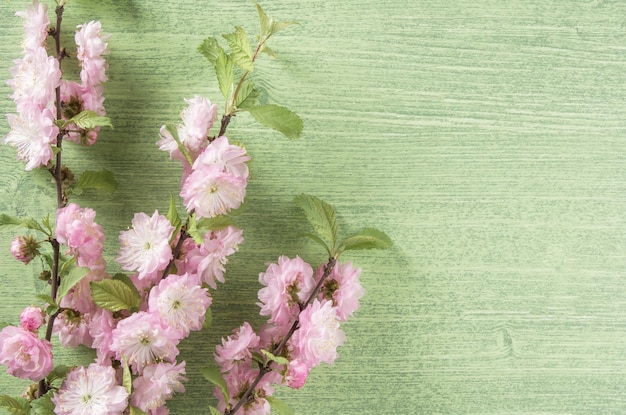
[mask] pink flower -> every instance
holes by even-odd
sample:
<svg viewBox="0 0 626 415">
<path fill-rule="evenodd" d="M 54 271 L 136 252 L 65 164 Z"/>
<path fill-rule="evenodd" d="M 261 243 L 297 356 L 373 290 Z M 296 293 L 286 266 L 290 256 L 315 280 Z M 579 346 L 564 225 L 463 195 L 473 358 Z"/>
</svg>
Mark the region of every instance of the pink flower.
<svg viewBox="0 0 626 415">
<path fill-rule="evenodd" d="M 107 113 L 104 107 L 103 87 L 99 85 L 94 86 L 90 85 L 82 85 L 75 82 L 65 81 L 61 81 L 61 99 L 64 106 L 63 118 L 67 120 L 83 111 L 88 110 L 95 112 L 98 115 L 103 116 Z M 100 128 L 96 127 L 92 129 L 81 129 L 74 124 L 68 124 L 67 129 L 71 131 L 66 134 L 65 139 L 66 140 L 85 145 L 92 145 L 96 142 Z"/>
<path fill-rule="evenodd" d="M 7 366 L 7 372 L 16 377 L 23 379 L 29 379 L 36 382 L 46 377 L 53 368 L 52 345 L 49 341 L 40 339 L 32 332 L 20 327 L 6 326 L 0 332 L 0 364 Z"/>
<path fill-rule="evenodd" d="M 140 311 L 123 320 L 118 323 L 112 334 L 112 343 L 110 347 L 111 351 L 115 352 L 115 356 L 119 361 L 124 356 L 134 373 L 142 374 L 145 365 L 161 362 L 173 362 L 179 352 L 177 348 L 178 340 L 178 334 L 166 327 L 157 316 L 150 313 Z"/>
<path fill-rule="evenodd" d="M 77 204 L 71 203 L 65 207 L 57 210 L 56 237 L 59 242 L 68 246 L 70 252 L 85 261 L 92 261 L 98 259 L 102 254 L 105 237 L 101 226 L 93 221 L 96 213 L 93 209 L 87 208 L 80 208 Z"/>
<path fill-rule="evenodd" d="M 332 306 L 332 302 L 324 300 L 323 303 L 316 299 L 300 313 L 300 326 L 291 339 L 291 343 L 293 355 L 309 367 L 313 367 L 323 362 L 331 365 L 338 356 L 336 348 L 344 343 L 346 338 L 344 332 L 340 329 L 340 325 L 337 318 L 336 309 Z"/>
<path fill-rule="evenodd" d="M 158 315 L 163 323 L 165 323 L 169 328 L 178 332 L 179 338 L 187 337 L 191 331 L 197 331 L 201 329 L 204 322 L 206 310 L 211 305 L 211 298 L 208 293 L 208 290 L 196 284 L 192 278 L 187 274 L 181 276 L 177 275 L 170 275 L 164 279 L 156 286 L 152 288 L 149 298 L 149 312 Z"/>
<path fill-rule="evenodd" d="M 222 345 L 217 345 L 215 355 L 214 353 L 215 361 L 221 368 L 222 372 L 229 371 L 240 361 L 252 358 L 251 350 L 257 347 L 260 342 L 259 336 L 255 334 L 249 323 L 245 322 L 240 328 L 233 331 L 233 334 L 226 339 L 222 339 Z"/>
<path fill-rule="evenodd" d="M 247 179 L 249 175 L 249 170 L 246 163 L 250 158 L 242 147 L 230 144 L 226 136 L 222 136 L 217 138 L 207 146 L 194 162 L 193 169 L 198 169 L 203 166 L 217 165 L 221 170 L 242 178 Z"/>
<path fill-rule="evenodd" d="M 342 264 L 336 263 L 331 273 L 325 281 L 319 296 L 320 300 L 323 299 L 331 300 L 334 306 L 337 310 L 337 316 L 340 321 L 346 321 L 359 307 L 359 299 L 363 297 L 366 292 L 359 282 L 360 268 L 354 268 L 351 262 Z M 320 278 L 323 272 L 324 265 L 317 270 L 316 276 L 316 280 Z"/>
<path fill-rule="evenodd" d="M 54 321 L 53 329 L 53 333 L 59 335 L 59 341 L 64 347 L 73 348 L 83 345 L 91 348 L 93 340 L 89 333 L 89 328 L 87 319 L 88 315 L 83 315 L 75 313 L 74 311 L 68 310 L 68 311 L 60 313 Z"/>
<path fill-rule="evenodd" d="M 110 363 L 115 354 L 110 348 L 112 341 L 112 334 L 117 324 L 117 320 L 115 319 L 110 311 L 102 309 L 98 309 L 92 316 L 88 324 L 89 334 L 92 338 L 92 348 L 96 349 L 98 363 L 105 365 Z"/>
<path fill-rule="evenodd" d="M 115 370 L 110 366 L 103 366 L 92 362 L 88 367 L 78 367 L 70 371 L 59 389 L 52 397 L 52 401 L 55 405 L 54 412 L 58 415 L 122 415 L 127 406 L 128 394 L 125 388 L 117 383 Z"/>
<path fill-rule="evenodd" d="M 10 248 L 11 253 L 17 260 L 26 264 L 30 263 L 31 260 L 39 254 L 39 244 L 34 237 L 30 236 L 17 236 L 12 242 Z"/>
<path fill-rule="evenodd" d="M 60 304 L 63 307 L 72 309 L 81 313 L 92 313 L 96 311 L 97 307 L 94 302 L 91 293 L 90 283 L 102 280 L 110 277 L 106 270 L 106 263 L 103 257 L 98 257 L 87 261 L 82 257 L 78 257 L 77 266 L 87 267 L 91 270 L 71 289 L 69 293 L 62 298 Z"/>
<path fill-rule="evenodd" d="M 133 393 L 131 399 L 131 404 L 136 407 L 144 411 L 155 410 L 164 405 L 165 401 L 173 397 L 174 393 L 183 393 L 185 389 L 182 383 L 187 380 L 185 376 L 185 361 L 177 365 L 173 363 L 161 363 L 149 365 L 145 367 L 142 375 L 136 378 L 133 382 Z"/>
<path fill-rule="evenodd" d="M 40 166 L 45 166 L 51 161 L 54 156 L 51 144 L 55 144 L 59 130 L 54 124 L 54 115 L 50 109 L 39 109 L 34 107 L 25 110 L 18 116 L 11 114 L 7 115 L 8 122 L 11 129 L 4 139 L 4 143 L 12 146 L 17 147 L 17 159 L 27 162 L 25 169 L 29 171 Z"/>
<path fill-rule="evenodd" d="M 116 260 L 122 267 L 122 269 L 129 271 L 138 271 L 138 278 L 142 279 L 164 269 L 172 258 L 172 252 L 169 241 L 174 228 L 166 217 L 158 214 L 156 210 L 151 218 L 144 213 L 136 213 L 132 221 L 133 228 L 128 231 L 122 231 L 119 238 L 121 247 L 119 255 Z"/>
<path fill-rule="evenodd" d="M 36 332 L 39 328 L 44 323 L 45 319 L 45 314 L 41 308 L 37 307 L 27 307 L 20 313 L 20 323 L 22 328 L 27 331 Z"/>
<path fill-rule="evenodd" d="M 14 91 L 11 97 L 17 104 L 18 112 L 22 112 L 25 108 L 35 108 L 40 110 L 51 106 L 55 99 L 55 88 L 60 85 L 61 77 L 61 73 L 58 62 L 54 57 L 48 55 L 45 47 L 37 47 L 25 50 L 24 58 L 14 60 L 15 65 L 10 70 L 13 78 L 6 82 Z"/>
<path fill-rule="evenodd" d="M 24 27 L 25 36 L 23 45 L 25 49 L 31 49 L 42 46 L 48 34 L 48 27 L 50 23 L 47 13 L 47 6 L 36 0 L 34 0 L 32 5 L 27 7 L 26 11 L 20 11 L 16 12 L 16 15 L 24 19 L 23 27 Z"/>
<path fill-rule="evenodd" d="M 246 193 L 246 187 L 247 183 L 246 179 L 227 172 L 223 172 L 218 165 L 211 165 L 209 166 L 202 166 L 191 173 L 184 182 L 180 194 L 188 211 L 194 210 L 199 217 L 211 218 L 220 215 L 226 214 L 232 209 L 237 209 L 242 203 Z"/>
<path fill-rule="evenodd" d="M 259 274 L 259 282 L 265 286 L 258 293 L 261 308 L 260 315 L 270 316 L 269 321 L 281 325 L 286 325 L 291 323 L 299 313 L 300 309 L 299 303 L 305 303 L 315 287 L 315 281 L 312 276 L 313 272 L 311 266 L 298 257 L 291 259 L 282 255 L 278 260 L 278 264 L 270 264 L 266 272 Z"/>
<path fill-rule="evenodd" d="M 293 359 L 289 364 L 287 369 L 286 378 L 287 384 L 290 388 L 299 389 L 305 384 L 310 370 L 310 367 L 306 364 L 298 359 Z"/>
<path fill-rule="evenodd" d="M 235 405 L 237 401 L 243 394 L 259 373 L 258 369 L 254 369 L 247 365 L 235 365 L 232 370 L 224 375 L 230 398 L 230 403 L 231 407 Z M 232 415 L 265 415 L 270 414 L 271 410 L 269 403 L 264 397 L 273 395 L 274 389 L 271 385 L 270 380 L 271 374 L 267 374 L 257 385 L 252 395 L 253 399 L 247 402 L 236 412 Z M 218 400 L 217 408 L 223 413 L 226 408 L 226 403 L 222 394 L 216 386 L 214 393 Z"/>
<path fill-rule="evenodd" d="M 105 60 L 102 56 L 109 53 L 107 41 L 110 36 L 101 34 L 101 23 L 97 21 L 90 21 L 92 22 L 77 26 L 78 30 L 75 35 L 75 40 L 77 47 L 77 57 L 80 62 L 82 67 L 80 75 L 82 82 L 86 85 L 93 86 L 101 84 L 107 80 L 105 72 L 108 66 Z"/>
</svg>

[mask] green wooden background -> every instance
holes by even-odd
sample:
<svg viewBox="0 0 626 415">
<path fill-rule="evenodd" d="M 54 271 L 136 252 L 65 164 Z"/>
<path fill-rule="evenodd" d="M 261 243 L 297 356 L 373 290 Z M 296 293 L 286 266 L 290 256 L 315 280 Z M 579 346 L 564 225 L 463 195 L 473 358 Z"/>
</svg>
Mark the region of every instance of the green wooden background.
<svg viewBox="0 0 626 415">
<path fill-rule="evenodd" d="M 227 283 L 214 293 L 214 326 L 208 331 L 195 334 L 180 347 L 188 363 L 187 393 L 171 401 L 171 414 L 204 414 L 212 398 L 196 369 L 211 361 L 214 343 L 248 318 L 259 325 L 256 314 L 257 274 L 280 255 L 300 255 L 316 264 L 324 258 L 314 245 L 295 236 L 304 222 L 290 200 L 300 192 L 314 193 L 335 205 L 348 231 L 371 225 L 386 230 L 396 243 L 391 251 L 355 253 L 348 257 L 363 268 L 362 280 L 367 292 L 357 316 L 343 326 L 349 338 L 334 366 L 317 368 L 302 391 L 278 391 L 301 415 L 365 414 L 626 414 L 626 223 L 624 211 L 626 195 L 626 2 L 619 0 L 368 0 L 326 1 L 264 0 L 262 6 L 274 17 L 302 22 L 271 41 L 279 59 L 260 61 L 256 72 L 268 100 L 292 107 L 305 121 L 304 137 L 292 142 L 242 116 L 235 119 L 228 136 L 244 143 L 254 159 L 245 213 L 238 219 L 247 240 L 228 268 Z M 107 254 L 114 257 L 118 232 L 128 226 L 134 211 L 166 211 L 169 195 L 177 190 L 179 168 L 154 146 L 161 123 L 176 123 L 185 98 L 201 93 L 222 104 L 211 67 L 195 50 L 205 37 L 226 33 L 236 23 L 254 31 L 257 15 L 251 1 L 73 0 L 66 14 L 65 29 L 97 17 L 111 34 L 106 106 L 116 128 L 104 132 L 95 148 L 68 149 L 66 160 L 76 170 L 107 168 L 113 171 L 121 184 L 113 196 L 86 193 L 76 201 L 97 209 L 97 219 L 107 229 Z M 40 217 L 53 208 L 53 196 L 44 175 L 25 174 L 11 147 L 0 147 L 0 212 Z M 13 321 L 41 287 L 34 270 L 12 260 L 7 252 L 13 232 L 0 232 L 0 320 Z M 23 1 L 0 1 L 0 77 L 5 77 L 20 48 L 20 19 L 12 17 Z M 13 112 L 8 86 L 0 83 L 0 113 Z M 0 392 L 19 394 L 24 386 L 0 375 Z M 61 355 L 67 361 L 89 362 L 90 354 L 80 350 Z M 9 131 L 3 120 L 0 135 Z"/>
</svg>

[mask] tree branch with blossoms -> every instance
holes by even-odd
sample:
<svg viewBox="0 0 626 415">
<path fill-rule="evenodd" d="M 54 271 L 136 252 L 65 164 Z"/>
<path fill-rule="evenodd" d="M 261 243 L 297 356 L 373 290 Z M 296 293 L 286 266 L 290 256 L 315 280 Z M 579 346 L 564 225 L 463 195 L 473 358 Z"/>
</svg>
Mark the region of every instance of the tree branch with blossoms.
<svg viewBox="0 0 626 415">
<path fill-rule="evenodd" d="M 81 82 L 63 80 L 61 66 L 73 58 L 61 39 L 65 0 L 56 0 L 56 25 L 51 27 L 46 6 L 36 0 L 25 10 L 16 14 L 24 19 L 23 57 L 15 60 L 10 84 L 17 114 L 7 115 L 10 130 L 3 142 L 17 148 L 17 159 L 26 162 L 25 170 L 47 169 L 55 180 L 57 204 L 54 223 L 49 215 L 40 220 L 0 214 L 0 225 L 20 226 L 37 235 L 18 235 L 10 245 L 13 256 L 26 265 L 39 256 L 44 269 L 40 277 L 50 283 L 50 293 L 36 296 L 44 305 L 24 308 L 18 324 L 0 325 L 0 362 L 12 376 L 34 382 L 21 398 L 0 395 L 0 407 L 19 415 L 167 415 L 166 401 L 185 390 L 186 362 L 179 359 L 179 344 L 194 331 L 202 330 L 210 324 L 211 291 L 225 281 L 226 264 L 243 241 L 243 233 L 228 215 L 243 204 L 250 175 L 245 147 L 232 143 L 225 134 L 232 120 L 243 112 L 289 138 L 299 137 L 304 126 L 299 116 L 285 107 L 263 101 L 262 91 L 254 86 L 254 66 L 261 53 L 276 56 L 267 44 L 269 39 L 295 22 L 275 21 L 257 4 L 260 28 L 255 48 L 242 26 L 223 36 L 227 49 L 214 36 L 205 40 L 198 49 L 212 65 L 225 103 L 221 121 L 217 123 L 218 106 L 199 94 L 187 99 L 178 125 L 162 125 L 157 146 L 182 165 L 180 197 L 186 215 L 179 216 L 177 199 L 172 195 L 167 214 L 138 212 L 132 218 L 131 227 L 118 233 L 120 246 L 115 261 L 123 271 L 110 275 L 103 253 L 104 231 L 95 221 L 96 212 L 70 200 L 88 189 L 114 191 L 117 184 L 111 171 L 84 171 L 78 176 L 63 163 L 63 144 L 95 145 L 101 127 L 112 126 L 105 114 L 103 90 L 107 70 L 108 38 L 96 20 L 77 26 L 74 37 Z M 282 256 L 259 275 L 261 316 L 269 316 L 268 323 L 256 332 L 247 321 L 217 347 L 214 356 L 217 367 L 202 368 L 203 375 L 214 384 L 218 404 L 209 408 L 210 413 L 228 415 L 290 413 L 287 405 L 273 396 L 275 385 L 302 388 L 311 369 L 323 362 L 330 364 L 337 358 L 336 348 L 346 340 L 340 324 L 355 312 L 364 291 L 359 281 L 360 269 L 337 261 L 346 250 L 388 248 L 392 243 L 385 233 L 369 227 L 340 241 L 335 212 L 331 205 L 312 195 L 300 195 L 295 199 L 314 231 L 305 234 L 324 248 L 329 258 L 316 270 L 301 259 Z M 96 350 L 96 361 L 87 366 L 55 365 L 51 341 L 54 334 L 65 347 L 85 346 Z M 50 56 L 45 43 L 47 36 L 54 38 L 54 52 Z"/>
</svg>

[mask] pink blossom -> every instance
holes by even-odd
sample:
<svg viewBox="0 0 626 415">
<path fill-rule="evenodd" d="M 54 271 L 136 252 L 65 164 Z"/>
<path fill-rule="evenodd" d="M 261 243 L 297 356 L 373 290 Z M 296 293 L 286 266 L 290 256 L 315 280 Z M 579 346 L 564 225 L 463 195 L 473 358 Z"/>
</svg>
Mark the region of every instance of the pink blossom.
<svg viewBox="0 0 626 415">
<path fill-rule="evenodd" d="M 158 316 L 150 313 L 140 311 L 123 320 L 118 323 L 112 334 L 112 343 L 110 347 L 111 351 L 115 352 L 116 359 L 122 360 L 123 355 L 132 367 L 133 372 L 141 374 L 146 365 L 159 362 L 173 362 L 179 352 L 177 346 L 179 339 L 177 334 L 162 323 Z"/>
<path fill-rule="evenodd" d="M 91 293 L 90 283 L 103 280 L 110 277 L 106 270 L 106 263 L 103 257 L 99 257 L 87 260 L 83 257 L 79 257 L 76 265 L 82 267 L 86 267 L 91 270 L 71 289 L 69 293 L 62 298 L 60 304 L 63 307 L 72 309 L 82 313 L 91 313 L 96 311 L 97 307 L 94 302 Z"/>
<path fill-rule="evenodd" d="M 206 310 L 211 305 L 211 298 L 208 293 L 208 290 L 196 284 L 188 274 L 182 275 L 170 275 L 164 279 L 156 286 L 152 288 L 149 298 L 149 312 L 158 315 L 162 321 L 171 329 L 177 332 L 180 339 L 188 336 L 191 331 L 197 331 L 201 329 L 204 322 Z"/>
<path fill-rule="evenodd" d="M 235 145 L 229 143 L 227 137 L 222 136 L 217 138 L 208 145 L 195 161 L 193 165 L 193 169 L 198 169 L 203 166 L 217 165 L 221 170 L 242 178 L 247 179 L 249 175 L 249 170 L 246 163 L 250 158 L 242 147 Z"/>
<path fill-rule="evenodd" d="M 39 254 L 39 244 L 34 237 L 30 236 L 17 236 L 12 242 L 10 248 L 11 253 L 17 260 L 26 264 L 30 263 L 31 260 Z"/>
<path fill-rule="evenodd" d="M 38 47 L 26 50 L 23 58 L 14 60 L 14 66 L 10 68 L 10 72 L 13 78 L 6 82 L 14 91 L 11 97 L 17 103 L 18 113 L 28 108 L 41 109 L 51 106 L 55 98 L 55 89 L 60 85 L 61 77 L 61 73 L 58 62 L 54 57 L 48 55 L 45 47 Z"/>
<path fill-rule="evenodd" d="M 77 26 L 78 30 L 75 35 L 75 40 L 77 47 L 77 57 L 80 62 L 82 67 L 80 75 L 83 84 L 91 86 L 99 85 L 107 80 L 105 72 L 108 67 L 106 61 L 102 56 L 109 53 L 107 41 L 110 35 L 103 35 L 101 31 L 101 23 L 98 21 L 91 21 L 88 23 Z"/>
<path fill-rule="evenodd" d="M 8 122 L 11 129 L 4 139 L 4 143 L 13 146 L 17 148 L 17 159 L 23 161 L 27 162 L 25 169 L 29 171 L 40 166 L 45 166 L 51 161 L 54 156 L 52 148 L 52 144 L 56 144 L 57 136 L 60 130 L 54 124 L 54 115 L 50 109 L 39 109 L 34 107 L 22 111 L 18 116 L 11 114 L 7 115 Z"/>
<path fill-rule="evenodd" d="M 20 321 L 21 327 L 25 330 L 29 331 L 36 332 L 39 328 L 44 323 L 46 315 L 40 307 L 27 307 L 20 313 Z"/>
<path fill-rule="evenodd" d="M 80 208 L 77 204 L 71 203 L 65 207 L 57 210 L 56 237 L 59 242 L 68 246 L 70 252 L 85 261 L 91 261 L 99 258 L 102 254 L 105 237 L 101 226 L 93 221 L 96 213 L 93 209 L 87 208 Z"/>
<path fill-rule="evenodd" d="M 316 299 L 301 312 L 299 321 L 300 325 L 291 339 L 292 355 L 311 367 L 315 366 L 322 362 L 332 364 L 338 356 L 336 348 L 344 343 L 346 338 L 344 332 L 340 329 L 340 325 L 337 316 L 336 309 L 332 306 L 332 302 L 325 300 L 321 302 Z"/>
<path fill-rule="evenodd" d="M 132 221 L 133 229 L 120 232 L 120 242 L 121 248 L 118 256 L 116 260 L 122 267 L 122 269 L 129 271 L 138 271 L 138 278 L 142 279 L 153 273 L 165 269 L 172 257 L 172 252 L 169 242 L 172 232 L 174 228 L 166 217 L 158 214 L 156 210 L 151 218 L 144 213 L 136 213 Z"/>
<path fill-rule="evenodd" d="M 281 256 L 276 264 L 270 264 L 265 272 L 259 275 L 259 282 L 265 286 L 258 293 L 261 308 L 260 315 L 270 316 L 269 321 L 281 325 L 286 325 L 291 323 L 299 313 L 300 309 L 299 303 L 305 303 L 315 287 L 315 281 L 312 276 L 313 272 L 311 266 L 298 257 L 291 259 L 285 256 Z"/>
<path fill-rule="evenodd" d="M 69 310 L 59 314 L 54 321 L 53 329 L 53 333 L 59 336 L 59 341 L 64 347 L 73 348 L 83 345 L 91 348 L 93 340 L 89 333 L 88 319 L 88 315 L 75 313 L 74 311 Z"/>
<path fill-rule="evenodd" d="M 117 324 L 117 320 L 115 319 L 110 311 L 102 309 L 98 309 L 92 316 L 88 324 L 89 334 L 92 338 L 92 348 L 96 349 L 97 357 L 97 362 L 105 365 L 110 363 L 115 354 L 110 348 L 112 341 L 112 334 Z"/>
<path fill-rule="evenodd" d="M 78 114 L 83 111 L 88 110 L 95 112 L 98 115 L 103 116 L 107 113 L 104 107 L 103 87 L 99 85 L 94 86 L 90 85 L 84 85 L 73 82 L 63 80 L 61 83 L 61 99 L 65 108 L 63 115 L 63 119 L 68 119 Z M 65 140 L 85 145 L 92 145 L 96 142 L 100 128 L 96 127 L 92 129 L 85 130 L 80 128 L 74 124 L 67 124 L 67 130 L 74 130 L 66 133 Z"/>
<path fill-rule="evenodd" d="M 26 10 L 16 12 L 16 15 L 23 18 L 24 20 L 23 26 L 25 35 L 23 45 L 25 49 L 31 49 L 42 46 L 48 34 L 48 29 L 50 22 L 47 13 L 47 7 L 45 4 L 41 4 L 38 0 L 34 0 L 32 5 L 28 6 Z"/>
<path fill-rule="evenodd" d="M 221 368 L 222 372 L 230 371 L 239 361 L 251 359 L 251 350 L 257 347 L 260 342 L 259 336 L 255 334 L 249 323 L 245 322 L 241 327 L 233 331 L 233 334 L 226 339 L 222 339 L 222 345 L 217 345 L 215 354 L 214 355 L 215 361 Z"/>
<path fill-rule="evenodd" d="M 254 369 L 248 365 L 235 365 L 232 370 L 224 375 L 230 398 L 229 405 L 234 406 L 238 400 L 243 395 L 248 387 L 254 380 L 259 373 L 258 369 Z M 257 385 L 252 395 L 255 399 L 248 401 L 236 412 L 232 415 L 266 415 L 270 413 L 271 409 L 269 403 L 264 397 L 273 395 L 274 389 L 271 385 L 269 376 L 265 376 Z M 218 400 L 217 408 L 223 413 L 226 408 L 226 403 L 222 394 L 216 386 L 214 393 Z"/>
<path fill-rule="evenodd" d="M 128 393 L 124 387 L 119 385 L 116 379 L 116 372 L 112 367 L 92 363 L 86 368 L 81 366 L 70 371 L 59 389 L 51 399 L 55 406 L 54 411 L 57 415 L 122 415 L 127 406 L 128 398 Z"/>
<path fill-rule="evenodd" d="M 319 296 L 320 300 L 325 298 L 332 301 L 333 305 L 337 310 L 337 316 L 340 321 L 346 321 L 359 307 L 359 299 L 363 297 L 366 292 L 359 282 L 360 268 L 354 268 L 351 262 L 342 264 L 336 263 L 331 273 L 325 281 Z M 324 271 L 324 266 L 321 266 L 316 273 L 316 280 L 320 278 Z"/>
<path fill-rule="evenodd" d="M 299 389 L 305 384 L 310 370 L 310 366 L 303 362 L 298 359 L 293 359 L 289 364 L 287 369 L 286 378 L 287 384 L 290 388 Z"/>
<path fill-rule="evenodd" d="M 133 393 L 131 399 L 131 404 L 136 407 L 144 411 L 155 410 L 164 405 L 165 401 L 173 397 L 174 393 L 183 393 L 185 389 L 182 383 L 187 380 L 185 376 L 185 361 L 177 365 L 173 363 L 162 363 L 147 365 L 144 369 L 143 374 L 133 381 Z"/>
<path fill-rule="evenodd" d="M 44 378 L 49 374 L 53 367 L 52 345 L 49 341 L 38 338 L 36 334 L 21 327 L 7 326 L 0 331 L 0 364 L 7 366 L 7 372 L 16 377 L 23 379 L 29 379 L 36 382 Z"/>
<path fill-rule="evenodd" d="M 221 170 L 219 166 L 215 165 L 202 166 L 198 169 L 193 171 L 187 178 L 183 184 L 180 194 L 188 211 L 194 210 L 199 217 L 203 217 L 210 218 L 228 213 L 232 209 L 237 209 L 242 203 L 246 193 L 246 187 L 247 183 L 246 179 Z"/>
</svg>

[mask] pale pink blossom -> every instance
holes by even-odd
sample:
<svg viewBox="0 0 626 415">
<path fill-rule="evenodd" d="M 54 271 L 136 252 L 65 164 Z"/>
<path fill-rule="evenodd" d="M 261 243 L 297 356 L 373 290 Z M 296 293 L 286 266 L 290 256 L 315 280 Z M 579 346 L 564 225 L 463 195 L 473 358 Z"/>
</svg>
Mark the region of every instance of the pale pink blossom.
<svg viewBox="0 0 626 415">
<path fill-rule="evenodd" d="M 29 379 L 36 382 L 44 378 L 49 374 L 53 367 L 52 345 L 49 341 L 38 338 L 36 334 L 21 327 L 7 326 L 0 331 L 0 364 L 7 366 L 7 373 L 22 379 Z"/>
<path fill-rule="evenodd" d="M 177 334 L 164 325 L 157 315 L 140 311 L 120 321 L 112 334 L 112 342 L 110 349 L 114 352 L 117 359 L 121 361 L 124 356 L 134 372 L 141 374 L 145 365 L 161 362 L 173 362 L 179 352 L 177 346 L 179 339 Z"/>
<path fill-rule="evenodd" d="M 220 215 L 226 214 L 232 209 L 237 209 L 243 202 L 246 192 L 246 187 L 247 183 L 246 179 L 221 170 L 219 166 L 215 165 L 202 166 L 194 171 L 188 176 L 183 185 L 180 194 L 183 199 L 184 204 L 189 212 L 195 210 L 198 217 L 202 217 L 211 218 Z"/>
<path fill-rule="evenodd" d="M 222 344 L 216 346 L 216 351 L 214 355 L 215 361 L 220 367 L 223 372 L 229 371 L 239 362 L 245 360 L 250 359 L 252 355 L 252 349 L 258 347 L 260 340 L 259 336 L 255 333 L 249 323 L 245 322 L 241 327 L 233 331 L 233 334 L 222 340 Z"/>
<path fill-rule="evenodd" d="M 138 271 L 138 279 L 143 279 L 153 273 L 165 269 L 172 257 L 172 250 L 169 243 L 170 238 L 174 228 L 166 217 L 155 212 L 151 217 L 144 213 L 136 213 L 132 221 L 132 229 L 120 232 L 119 238 L 121 247 L 119 254 L 116 260 L 122 267 L 122 269 L 129 271 Z"/>
<path fill-rule="evenodd" d="M 68 247 L 70 253 L 76 255 L 84 261 L 91 261 L 100 258 L 102 254 L 105 236 L 101 226 L 93 221 L 96 213 L 93 209 L 87 208 L 80 208 L 78 204 L 71 203 L 65 207 L 57 210 L 57 219 L 55 235 L 58 241 Z"/>
<path fill-rule="evenodd" d="M 246 152 L 244 148 L 229 143 L 228 139 L 224 136 L 220 136 L 210 143 L 198 157 L 193 164 L 193 169 L 198 169 L 202 166 L 218 165 L 222 171 L 227 172 L 239 177 L 247 179 L 249 175 L 249 170 L 246 162 L 250 160 L 250 156 Z"/>
<path fill-rule="evenodd" d="M 254 381 L 260 370 L 254 369 L 248 365 L 235 365 L 230 372 L 224 374 L 230 399 L 229 403 L 231 407 L 235 405 L 240 397 L 244 394 L 249 385 Z M 248 401 L 236 412 L 232 415 L 265 415 L 270 414 L 271 410 L 269 403 L 264 397 L 273 395 L 274 389 L 271 385 L 270 376 L 264 376 L 257 385 L 252 395 L 254 399 Z M 217 409 L 224 413 L 226 406 L 223 395 L 217 387 L 214 390 L 214 394 L 218 399 Z"/>
<path fill-rule="evenodd" d="M 48 34 L 48 29 L 50 22 L 47 13 L 47 7 L 45 4 L 41 4 L 38 0 L 34 0 L 32 5 L 27 6 L 26 10 L 16 12 L 16 15 L 24 19 L 23 25 L 25 36 L 23 44 L 24 49 L 31 49 L 42 46 Z"/>
<path fill-rule="evenodd" d="M 33 108 L 23 110 L 19 115 L 9 114 L 7 116 L 8 122 L 11 129 L 4 139 L 4 143 L 13 146 L 17 148 L 17 159 L 23 161 L 27 162 L 25 169 L 29 171 L 40 166 L 45 166 L 51 161 L 54 156 L 52 145 L 56 144 L 57 136 L 59 132 L 58 128 L 54 123 L 54 115 L 51 110 L 45 109 Z"/>
<path fill-rule="evenodd" d="M 360 285 L 359 276 L 362 269 L 353 267 L 351 262 L 341 264 L 337 262 L 332 270 L 330 274 L 324 282 L 319 296 L 320 300 L 323 299 L 331 300 L 334 306 L 337 310 L 337 316 L 340 321 L 346 321 L 359 307 L 359 299 L 363 297 L 365 293 L 364 288 Z M 320 278 L 324 271 L 324 264 L 316 271 L 316 280 Z"/>
<path fill-rule="evenodd" d="M 337 317 L 336 310 L 332 305 L 331 301 L 324 300 L 321 302 L 316 299 L 300 313 L 299 326 L 291 339 L 292 355 L 304 363 L 312 367 L 324 362 L 328 364 L 332 364 L 338 356 L 336 348 L 344 343 L 346 338 L 344 333 L 340 328 L 340 324 Z"/>
<path fill-rule="evenodd" d="M 58 391 L 53 394 L 52 401 L 55 405 L 54 412 L 58 415 L 122 415 L 128 404 L 128 393 L 124 387 L 118 384 L 115 371 L 112 367 L 92 363 L 86 368 L 81 366 L 70 371 Z"/>
<path fill-rule="evenodd" d="M 63 118 L 68 119 L 78 114 L 83 111 L 89 110 L 95 112 L 98 116 L 103 116 L 107 113 L 104 107 L 103 87 L 99 85 L 94 86 L 90 85 L 85 85 L 63 80 L 61 83 L 61 99 L 64 105 Z M 96 127 L 92 129 L 81 129 L 73 123 L 69 123 L 66 127 L 68 131 L 63 139 L 80 144 L 87 145 L 94 145 L 97 139 L 100 127 Z"/>
<path fill-rule="evenodd" d="M 111 360 L 115 356 L 115 352 L 110 349 L 112 342 L 112 334 L 117 324 L 117 319 L 115 319 L 110 311 L 103 309 L 98 309 L 92 316 L 88 324 L 89 334 L 92 338 L 92 348 L 96 349 L 97 357 L 97 362 L 104 365 L 110 364 Z"/>
<path fill-rule="evenodd" d="M 45 47 L 38 47 L 31 49 L 26 49 L 23 58 L 14 60 L 14 66 L 10 68 L 10 72 L 13 77 L 7 83 L 13 90 L 11 97 L 16 103 L 19 113 L 29 108 L 39 109 L 40 110 L 47 107 L 51 108 L 55 99 L 55 89 L 60 85 L 61 77 L 61 73 L 58 62 L 54 57 L 48 55 Z"/>
<path fill-rule="evenodd" d="M 20 317 L 20 324 L 23 329 L 33 332 L 37 331 L 45 321 L 46 315 L 40 307 L 34 307 L 30 306 L 32 307 L 27 307 L 21 312 Z"/>
<path fill-rule="evenodd" d="M 270 316 L 269 321 L 281 325 L 291 324 L 300 311 L 300 304 L 307 301 L 316 284 L 313 278 L 313 271 L 310 265 L 298 257 L 291 259 L 285 256 L 281 256 L 276 264 L 270 264 L 265 272 L 259 274 L 259 282 L 265 286 L 258 292 L 259 304 L 261 308 L 260 314 L 264 316 Z"/>
<path fill-rule="evenodd" d="M 310 370 L 310 366 L 303 362 L 298 359 L 294 359 L 289 362 L 287 369 L 286 376 L 285 376 L 287 384 L 290 388 L 299 389 L 305 384 Z"/>
<path fill-rule="evenodd" d="M 39 249 L 40 245 L 33 236 L 16 236 L 11 243 L 10 250 L 11 254 L 19 261 L 25 264 L 29 264 L 35 256 L 39 255 Z"/>
<path fill-rule="evenodd" d="M 53 333 L 59 336 L 59 341 L 64 347 L 75 348 L 81 345 L 91 347 L 93 340 L 89 333 L 88 315 L 75 313 L 74 311 L 69 310 L 59 314 L 54 321 L 53 328 Z"/>
<path fill-rule="evenodd" d="M 81 64 L 82 69 L 80 75 L 83 84 L 93 86 L 101 84 L 107 80 L 105 72 L 108 67 L 106 60 L 101 56 L 109 53 L 107 41 L 110 36 L 102 34 L 100 21 L 91 21 L 85 24 L 77 26 L 78 30 L 75 35 L 75 40 L 77 47 L 77 57 Z"/>
<path fill-rule="evenodd" d="M 185 389 L 182 383 L 188 379 L 185 376 L 185 361 L 177 365 L 173 363 L 162 363 L 147 365 L 144 369 L 143 374 L 133 381 L 133 393 L 131 399 L 131 404 L 136 407 L 144 411 L 153 411 L 164 405 L 166 400 L 171 399 L 175 393 L 183 393 Z"/>
<path fill-rule="evenodd" d="M 177 332 L 181 339 L 188 336 L 191 331 L 197 331 L 201 329 L 205 319 L 205 314 L 212 301 L 207 289 L 203 288 L 196 283 L 197 279 L 191 278 L 188 274 L 180 275 L 171 274 L 152 289 L 149 296 L 149 312 L 158 315 L 163 322 L 171 329 Z"/>
</svg>

